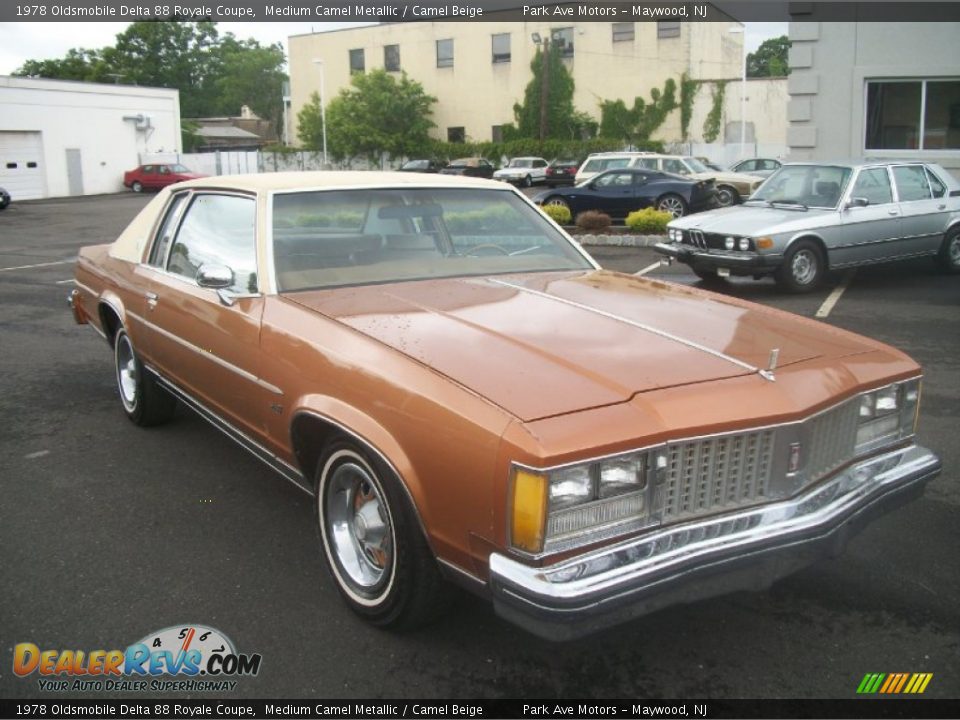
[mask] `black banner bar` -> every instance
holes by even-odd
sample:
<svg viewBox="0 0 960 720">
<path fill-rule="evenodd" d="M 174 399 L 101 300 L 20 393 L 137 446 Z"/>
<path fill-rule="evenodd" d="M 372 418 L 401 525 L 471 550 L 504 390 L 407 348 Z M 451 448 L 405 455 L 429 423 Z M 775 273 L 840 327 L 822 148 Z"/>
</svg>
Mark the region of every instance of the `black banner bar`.
<svg viewBox="0 0 960 720">
<path fill-rule="evenodd" d="M 713 2 L 660 2 L 609 0 L 557 2 L 502 0 L 328 0 L 19 0 L 4 0 L 0 5 L 0 22 L 86 22 L 164 20 L 205 20 L 239 22 L 301 21 L 310 22 L 522 21 L 620 22 L 629 21 L 790 21 L 904 21 L 943 22 L 960 20 L 960 3 L 943 0 L 908 2 L 901 0 L 873 0 L 869 2 L 848 2 L 841 0 L 821 0 L 817 2 L 791 2 L 784 0 L 717 0 Z"/>
<path fill-rule="evenodd" d="M 167 698 L 116 700 L 68 699 L 58 697 L 41 700 L 0 700 L 0 717 L 31 719 L 61 718 L 66 719 L 189 718 L 197 720 L 220 718 L 303 718 L 307 719 L 352 718 L 359 720 L 437 719 L 454 720 L 485 718 L 557 720 L 578 718 L 636 720 L 690 718 L 953 718 L 960 716 L 960 701 L 936 699 L 869 698 L 838 700 L 621 700 L 610 701 L 590 700 L 328 700 L 178 700 Z"/>
</svg>

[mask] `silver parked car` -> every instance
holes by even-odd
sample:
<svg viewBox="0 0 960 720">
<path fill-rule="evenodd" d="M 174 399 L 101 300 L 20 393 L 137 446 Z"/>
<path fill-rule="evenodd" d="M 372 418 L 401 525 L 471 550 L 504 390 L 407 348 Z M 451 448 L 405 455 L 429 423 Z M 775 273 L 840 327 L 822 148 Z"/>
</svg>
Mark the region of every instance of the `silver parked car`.
<svg viewBox="0 0 960 720">
<path fill-rule="evenodd" d="M 960 273 L 960 183 L 937 164 L 902 161 L 885 161 L 844 164 L 790 163 L 773 173 L 743 205 L 706 212 L 672 221 L 668 225 L 669 242 L 654 245 L 657 252 L 690 265 L 696 274 L 707 281 L 730 275 L 761 277 L 773 274 L 781 288 L 795 293 L 816 289 L 828 270 L 922 256 L 935 256 L 947 271 Z"/>
</svg>

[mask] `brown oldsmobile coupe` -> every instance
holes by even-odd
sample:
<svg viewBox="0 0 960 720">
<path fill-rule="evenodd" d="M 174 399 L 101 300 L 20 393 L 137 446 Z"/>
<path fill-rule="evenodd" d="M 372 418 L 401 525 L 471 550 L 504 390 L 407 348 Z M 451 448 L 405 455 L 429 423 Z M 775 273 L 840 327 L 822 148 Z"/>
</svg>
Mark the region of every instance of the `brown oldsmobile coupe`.
<svg viewBox="0 0 960 720">
<path fill-rule="evenodd" d="M 176 401 L 182 401 L 314 498 L 321 551 L 348 607 L 379 626 L 412 625 L 442 608 L 450 580 L 488 597 L 500 615 L 546 638 L 570 638 L 676 603 L 743 588 L 757 588 L 841 548 L 864 523 L 919 495 L 941 468 L 938 457 L 914 443 L 922 371 L 898 350 L 824 324 L 708 292 L 601 270 L 585 252 L 513 187 L 492 181 L 399 173 L 283 173 L 200 179 L 163 189 L 112 244 L 83 248 L 70 300 L 76 320 L 95 329 L 112 347 L 121 406 L 131 421 L 147 427 L 170 419 Z"/>
</svg>

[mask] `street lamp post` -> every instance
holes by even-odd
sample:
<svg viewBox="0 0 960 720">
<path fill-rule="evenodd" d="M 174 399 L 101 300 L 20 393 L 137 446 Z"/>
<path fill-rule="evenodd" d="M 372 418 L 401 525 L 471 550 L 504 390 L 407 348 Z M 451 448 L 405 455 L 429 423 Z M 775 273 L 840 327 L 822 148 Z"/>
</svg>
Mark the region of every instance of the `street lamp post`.
<svg viewBox="0 0 960 720">
<path fill-rule="evenodd" d="M 325 115 L 324 73 L 324 61 L 318 58 L 314 58 L 313 63 L 319 66 L 320 74 L 320 101 L 322 132 L 323 156 L 323 169 L 326 170 L 328 166 L 327 141 L 327 133 Z"/>
<path fill-rule="evenodd" d="M 746 88 L 747 66 L 747 53 L 745 28 L 742 26 L 728 29 L 729 33 L 742 35 L 742 65 L 741 82 L 740 115 L 740 147 L 738 156 L 740 160 L 744 157 L 745 139 L 746 135 L 745 130 L 746 116 Z"/>
</svg>

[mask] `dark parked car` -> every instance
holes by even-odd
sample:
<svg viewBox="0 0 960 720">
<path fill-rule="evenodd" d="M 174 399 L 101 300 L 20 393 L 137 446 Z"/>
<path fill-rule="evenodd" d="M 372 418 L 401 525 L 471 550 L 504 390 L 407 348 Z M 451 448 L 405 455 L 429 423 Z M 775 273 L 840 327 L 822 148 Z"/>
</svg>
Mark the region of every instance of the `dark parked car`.
<svg viewBox="0 0 960 720">
<path fill-rule="evenodd" d="M 551 189 L 540 194 L 533 200 L 539 204 L 566 206 L 574 215 L 587 210 L 601 210 L 616 219 L 623 219 L 631 212 L 648 207 L 671 213 L 675 218 L 710 207 L 715 203 L 716 191 L 712 180 L 690 180 L 670 174 L 639 168 L 623 168 L 602 172 L 581 185 L 569 188 Z"/>
<path fill-rule="evenodd" d="M 496 168 L 487 160 L 483 158 L 472 157 L 470 158 L 462 158 L 454 160 L 439 172 L 443 174 L 491 179 Z"/>
<path fill-rule="evenodd" d="M 176 163 L 155 163 L 142 165 L 133 170 L 125 172 L 123 184 L 135 192 L 141 192 L 145 190 L 157 190 L 172 184 L 188 180 L 206 177 L 205 175 L 193 172 L 183 165 Z"/>
<path fill-rule="evenodd" d="M 404 163 L 398 170 L 405 172 L 438 173 L 445 167 L 445 163 L 432 159 L 412 159 Z"/>
<path fill-rule="evenodd" d="M 11 198 L 8 192 L 4 189 L 0 187 L 0 210 L 4 209 L 11 203 Z"/>
<path fill-rule="evenodd" d="M 555 160 L 547 167 L 545 183 L 550 187 L 555 187 L 561 185 L 573 185 L 575 182 L 575 178 L 580 162 L 573 160 Z"/>
</svg>

